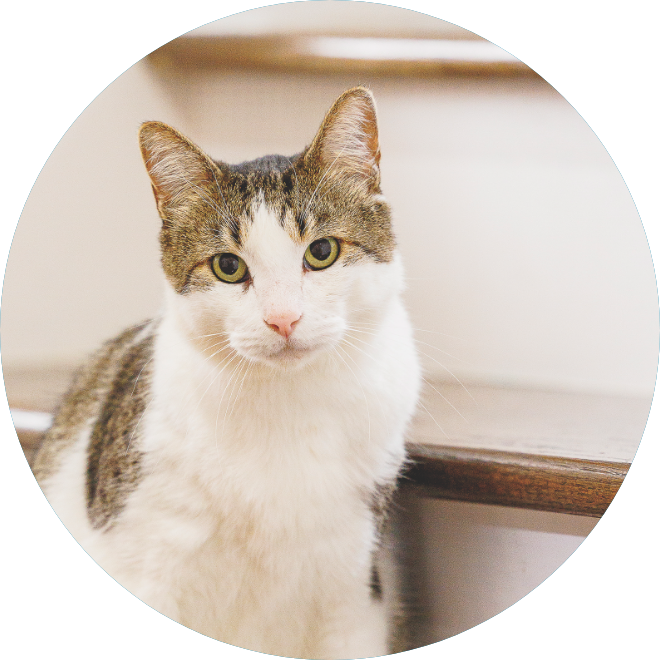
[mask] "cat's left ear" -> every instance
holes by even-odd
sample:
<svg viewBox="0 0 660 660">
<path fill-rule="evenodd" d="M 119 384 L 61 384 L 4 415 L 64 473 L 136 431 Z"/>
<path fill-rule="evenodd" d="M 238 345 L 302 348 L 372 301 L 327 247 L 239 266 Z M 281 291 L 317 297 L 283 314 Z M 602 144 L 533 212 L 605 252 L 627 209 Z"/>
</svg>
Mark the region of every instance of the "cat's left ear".
<svg viewBox="0 0 660 660">
<path fill-rule="evenodd" d="M 327 114 L 315 138 L 306 155 L 306 159 L 316 159 L 320 162 L 322 175 L 332 179 L 338 177 L 364 188 L 369 192 L 380 192 L 380 153 L 375 103 L 373 96 L 369 90 L 363 87 L 357 87 L 347 91 L 339 97 Z"/>
</svg>

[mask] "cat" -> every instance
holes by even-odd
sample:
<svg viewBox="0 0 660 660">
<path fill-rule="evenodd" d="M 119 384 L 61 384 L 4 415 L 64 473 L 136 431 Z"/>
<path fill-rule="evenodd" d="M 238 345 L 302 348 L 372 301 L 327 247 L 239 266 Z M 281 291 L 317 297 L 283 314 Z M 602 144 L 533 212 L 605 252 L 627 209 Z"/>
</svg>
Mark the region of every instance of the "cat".
<svg viewBox="0 0 660 660">
<path fill-rule="evenodd" d="M 381 538 L 388 503 L 405 459 L 404 434 L 417 405 L 421 376 L 410 323 L 402 301 L 403 269 L 392 228 L 391 211 L 381 192 L 379 139 L 374 99 L 370 91 L 360 86 L 343 93 L 331 107 L 311 144 L 295 157 L 269 156 L 232 166 L 215 160 L 166 123 L 146 122 L 140 128 L 139 143 L 162 223 L 160 236 L 166 300 L 161 316 L 131 328 L 105 344 L 79 372 L 35 458 L 34 472 L 45 494 L 66 527 L 99 565 L 137 597 L 168 617 L 210 637 L 251 650 L 298 658 L 356 658 L 383 655 L 395 650 L 396 585 Z"/>
</svg>

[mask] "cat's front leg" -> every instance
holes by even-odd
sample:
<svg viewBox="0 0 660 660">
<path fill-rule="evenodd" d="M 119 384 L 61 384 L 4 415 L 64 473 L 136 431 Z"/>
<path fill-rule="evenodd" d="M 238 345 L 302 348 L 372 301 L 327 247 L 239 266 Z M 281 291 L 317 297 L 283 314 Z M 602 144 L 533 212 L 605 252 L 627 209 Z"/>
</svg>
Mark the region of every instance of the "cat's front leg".
<svg viewBox="0 0 660 660">
<path fill-rule="evenodd" d="M 153 609 L 176 622 L 182 623 L 182 615 L 178 596 L 176 591 L 176 587 L 170 579 L 164 575 L 157 576 L 153 571 L 139 573 L 131 571 L 125 571 L 115 569 L 109 572 L 116 581 L 134 596 Z"/>
<path fill-rule="evenodd" d="M 161 547 L 158 551 L 144 543 L 144 538 L 136 538 L 126 533 L 126 529 L 122 530 L 115 528 L 102 533 L 96 532 L 83 547 L 99 566 L 104 571 L 129 593 L 157 612 L 177 623 L 182 623 L 181 610 L 176 588 L 175 578 L 180 572 L 177 563 L 167 556 Z"/>
<path fill-rule="evenodd" d="M 390 652 L 388 646 L 388 619 L 386 609 L 382 602 L 373 601 L 360 608 L 351 607 L 343 609 L 332 617 L 320 644 L 318 657 L 327 660 L 340 660 L 360 658 L 371 658 L 386 655 Z"/>
</svg>

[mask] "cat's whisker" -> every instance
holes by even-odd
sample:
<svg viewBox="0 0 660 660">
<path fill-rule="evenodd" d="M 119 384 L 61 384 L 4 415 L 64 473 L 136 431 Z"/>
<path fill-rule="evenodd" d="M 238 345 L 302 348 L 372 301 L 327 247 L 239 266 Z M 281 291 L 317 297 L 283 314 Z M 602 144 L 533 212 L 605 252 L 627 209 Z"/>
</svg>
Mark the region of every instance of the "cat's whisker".
<svg viewBox="0 0 660 660">
<path fill-rule="evenodd" d="M 438 351 L 449 357 L 465 364 L 465 361 L 457 357 L 438 347 L 428 343 L 415 338 L 413 338 L 416 343 L 423 345 Z"/>
<path fill-rule="evenodd" d="M 234 350 L 230 342 L 220 342 L 200 349 L 199 354 L 202 359 L 194 364 L 198 368 L 208 367 L 215 368 L 221 366 L 223 360 L 225 360 L 229 355 Z"/>
<path fill-rule="evenodd" d="M 459 415 L 463 420 L 467 422 L 465 418 L 456 407 L 452 404 L 450 400 L 432 385 L 430 381 L 423 377 L 421 378 Z M 371 358 L 374 359 L 370 354 L 356 346 L 355 346 L 346 340 L 343 340 L 347 343 Z M 369 345 L 368 343 L 364 341 L 357 337 L 351 336 L 351 338 L 364 344 Z M 366 333 L 369 334 L 374 334 L 372 333 Z"/>
<path fill-rule="evenodd" d="M 186 181 L 190 187 L 197 191 L 204 201 L 223 219 L 230 223 L 235 222 L 229 213 L 225 214 L 225 211 L 219 207 L 212 197 L 209 196 L 206 191 L 199 186 L 190 182 L 187 178 Z M 212 171 L 217 190 L 223 198 L 227 211 L 229 211 L 220 186 L 214 171 Z"/>
<path fill-rule="evenodd" d="M 213 377 L 200 397 L 194 397 L 204 384 L 204 380 L 200 380 L 199 384 L 188 394 L 187 399 L 191 405 L 194 398 L 197 404 L 191 409 L 191 414 L 194 414 L 204 399 L 206 395 L 216 381 L 235 358 L 237 354 L 234 354 L 229 361 L 224 363 L 218 371 L 214 366 L 212 373 Z M 229 339 L 225 342 L 219 342 L 219 344 L 226 344 L 212 354 L 206 357 L 197 367 L 201 368 L 224 350 L 226 350 Z M 188 435 L 190 431 L 188 428 L 184 437 L 184 443 L 187 442 Z"/>
<path fill-rule="evenodd" d="M 130 449 L 131 444 L 136 433 L 139 425 L 150 404 L 154 399 L 152 398 L 147 404 L 140 415 L 134 427 L 132 432 L 126 445 L 126 449 L 123 456 L 127 456 Z"/>
<path fill-rule="evenodd" d="M 181 177 L 187 184 L 189 188 L 195 190 L 198 194 L 201 200 L 209 206 L 214 212 L 218 214 L 219 218 L 227 223 L 232 230 L 239 231 L 239 227 L 237 221 L 231 214 L 216 176 L 213 170 L 213 175 L 217 188 L 218 192 L 222 198 L 226 208 L 227 212 L 220 208 L 204 189 L 193 183 L 181 174 Z M 184 191 L 183 187 L 175 197 L 175 199 L 182 195 Z"/>
<path fill-rule="evenodd" d="M 377 323 L 351 322 L 349 327 L 356 332 L 360 332 L 369 333 L 369 329 L 373 328 L 378 330 L 381 326 Z M 463 360 L 457 356 L 452 354 L 437 346 L 428 343 L 414 337 L 413 340 L 422 345 L 427 346 L 443 353 L 449 357 L 453 358 L 463 363 Z M 451 337 L 451 335 L 443 335 L 447 337 Z M 434 332 L 430 330 L 426 332 Z M 436 333 L 441 335 L 444 333 Z"/>
<path fill-rule="evenodd" d="M 252 366 L 248 360 L 242 359 L 247 365 L 244 370 L 243 377 L 241 381 L 237 392 L 231 407 L 229 411 L 228 416 L 230 418 L 234 410 L 235 406 L 242 391 L 243 386 L 247 376 L 251 370 Z"/>
<path fill-rule="evenodd" d="M 340 186 L 342 182 L 337 182 L 330 187 L 324 186 L 324 187 L 317 196 L 313 205 L 309 209 L 305 217 L 305 218 L 315 209 L 319 202 L 323 200 L 331 192 L 336 188 Z"/>
<path fill-rule="evenodd" d="M 372 330 L 366 330 L 355 328 L 349 325 L 349 326 L 345 327 L 347 332 L 358 333 L 366 335 L 373 337 L 378 337 L 378 333 Z"/>
<path fill-rule="evenodd" d="M 451 358 L 461 362 L 465 363 L 465 361 L 457 357 L 438 347 L 428 343 L 415 338 L 412 339 L 417 343 L 423 345 L 438 351 Z M 375 336 L 378 334 L 367 330 L 363 330 L 355 328 L 349 326 L 347 331 L 354 332 Z M 444 367 L 448 372 L 448 369 L 444 365 L 440 365 Z M 423 354 L 427 357 L 432 358 L 424 353 Z M 353 338 L 358 339 L 357 336 Z"/>
<path fill-rule="evenodd" d="M 376 364 L 381 365 L 382 361 L 377 359 L 366 351 L 355 345 L 347 339 L 346 335 L 342 338 L 342 342 L 348 344 L 356 350 L 362 353 L 374 361 Z M 364 341 L 357 337 L 348 334 L 353 340 L 359 341 L 365 345 L 370 346 L 370 344 Z"/>
<path fill-rule="evenodd" d="M 303 222 L 307 219 L 310 209 L 311 204 L 313 203 L 316 195 L 325 178 L 328 174 L 332 166 L 338 157 L 337 157 L 330 166 L 325 171 L 316 186 L 312 193 L 302 214 Z"/>
<path fill-rule="evenodd" d="M 371 418 L 369 408 L 368 400 L 366 394 L 358 377 L 341 355 L 338 351 L 342 347 L 338 345 L 335 347 L 333 347 L 338 356 L 346 366 L 355 378 L 362 392 L 363 396 L 365 400 L 367 416 L 368 428 L 368 440 L 371 441 Z"/>
<path fill-rule="evenodd" d="M 420 354 L 439 365 L 445 371 L 457 382 L 474 402 L 478 404 L 477 402 L 470 392 L 460 379 L 446 365 L 424 351 L 420 350 Z M 438 347 L 415 338 L 413 338 L 416 343 L 433 349 L 439 351 L 445 355 L 461 362 L 465 362 L 458 357 Z M 353 332 L 362 332 L 369 335 L 369 330 L 361 330 L 352 326 L 358 325 L 367 326 L 374 325 L 375 328 L 380 326 L 366 322 L 352 322 L 350 327 Z M 446 402 L 453 406 L 449 401 Z M 427 332 L 433 332 L 432 330 Z M 357 337 L 353 338 L 357 340 Z"/>
<path fill-rule="evenodd" d="M 412 327 L 415 332 L 422 332 L 439 335 L 445 337 L 459 341 L 468 342 L 472 340 L 452 335 L 438 331 L 421 328 L 413 325 Z M 351 321 L 351 325 L 380 327 L 380 324 L 372 322 L 360 321 Z M 356 309 L 352 312 L 363 311 L 374 311 L 369 309 Z"/>
<path fill-rule="evenodd" d="M 239 360 L 229 376 L 226 384 L 219 401 L 218 402 L 215 424 L 215 433 L 216 449 L 218 446 L 218 427 L 220 408 L 226 392 L 230 385 L 232 385 L 232 392 L 234 385 L 234 377 L 237 373 L 241 365 L 243 360 L 242 356 L 235 354 L 238 356 Z M 231 392 L 228 402 L 225 406 L 225 414 L 223 419 L 222 436 L 224 433 L 228 405 L 231 398 Z"/>
<path fill-rule="evenodd" d="M 128 455 L 131 444 L 139 426 L 141 421 L 155 397 L 152 396 L 145 406 L 136 423 L 127 443 L 124 455 Z M 135 380 L 130 394 L 130 398 L 133 398 L 139 380 L 144 370 L 147 366 L 154 358 L 153 354 L 145 363 L 140 370 Z"/>
<path fill-rule="evenodd" d="M 213 378 L 201 396 L 197 398 L 197 402 L 193 410 L 194 413 L 219 376 L 222 374 L 226 367 L 232 360 L 230 359 L 229 363 L 224 364 L 217 373 L 215 369 L 212 370 Z M 203 385 L 204 381 L 200 379 L 200 383 L 195 387 L 193 391 L 189 393 L 188 400 L 190 403 L 196 394 Z M 221 348 L 212 355 L 207 357 L 199 366 L 200 368 L 221 352 L 223 352 Z"/>
<path fill-rule="evenodd" d="M 436 388 L 429 380 L 422 376 L 422 380 L 442 398 L 465 422 L 469 422 L 468 421 L 451 402 L 451 401 L 438 390 Z"/>
<path fill-rule="evenodd" d="M 221 331 L 219 332 L 206 334 L 193 337 L 193 339 L 202 339 L 211 337 L 222 336 L 222 335 L 227 336 L 227 332 L 225 331 Z"/>
<path fill-rule="evenodd" d="M 341 342 L 346 344 L 355 350 L 365 355 L 373 360 L 378 366 L 382 366 L 382 361 L 378 360 L 367 352 L 361 349 L 353 344 L 344 337 Z M 382 412 L 387 412 L 387 406 L 384 405 L 379 395 L 374 392 Z M 359 365 L 353 357 L 348 351 L 344 350 L 347 357 L 359 368 Z"/>
<path fill-rule="evenodd" d="M 361 334 L 365 334 L 371 337 L 378 337 L 377 333 L 367 332 L 362 333 L 361 331 L 357 331 L 349 327 L 347 327 L 344 334 L 350 336 L 354 339 L 366 345 L 371 345 L 370 343 L 358 337 L 353 335 L 352 333 L 357 332 L 361 332 Z"/>
<path fill-rule="evenodd" d="M 472 340 L 461 337 L 457 337 L 446 333 L 444 333 L 438 331 L 425 329 L 414 326 L 412 326 L 415 332 L 422 332 L 439 335 L 445 337 L 459 341 L 469 342 Z"/>
<path fill-rule="evenodd" d="M 229 222 L 231 219 L 227 216 L 225 216 L 223 211 L 206 192 L 206 191 L 199 186 L 191 182 L 188 178 L 181 176 L 182 179 L 187 183 L 189 188 L 195 190 L 199 196 L 208 206 L 225 220 Z M 183 194 L 183 189 L 179 192 L 179 196 Z M 217 178 L 216 183 L 217 185 Z"/>
<path fill-rule="evenodd" d="M 209 390 L 211 389 L 217 380 L 238 356 L 238 354 L 234 352 L 228 359 L 224 359 L 221 364 L 215 364 L 212 360 L 228 347 L 226 345 L 210 354 L 205 357 L 202 364 L 206 364 L 210 365 L 213 376 L 201 396 L 197 397 L 197 403 L 195 407 L 199 406 Z M 203 385 L 203 381 L 201 380 L 199 384 L 190 394 L 191 399 Z"/>
<path fill-rule="evenodd" d="M 144 370 L 147 366 L 149 364 L 153 361 L 154 357 L 152 355 L 145 363 L 140 370 L 136 378 L 135 379 L 133 387 L 131 391 L 130 397 L 132 398 L 135 394 L 135 390 L 138 384 L 138 382 Z"/>
<path fill-rule="evenodd" d="M 418 352 L 437 364 L 449 374 L 468 395 L 472 399 L 474 403 L 478 405 L 477 401 L 475 400 L 473 396 L 458 377 L 445 365 L 436 359 L 424 352 L 419 349 L 418 348 Z"/>
<path fill-rule="evenodd" d="M 202 348 L 200 352 L 205 355 L 210 351 L 216 349 L 212 355 L 206 357 L 206 361 L 224 350 L 230 347 L 231 342 L 228 338 L 227 340 L 223 340 Z"/>
<path fill-rule="evenodd" d="M 433 421 L 443 434 L 448 440 L 450 439 L 448 435 L 443 428 L 437 421 L 434 417 L 422 402 L 422 400 L 418 401 L 418 405 L 426 412 Z"/>
</svg>

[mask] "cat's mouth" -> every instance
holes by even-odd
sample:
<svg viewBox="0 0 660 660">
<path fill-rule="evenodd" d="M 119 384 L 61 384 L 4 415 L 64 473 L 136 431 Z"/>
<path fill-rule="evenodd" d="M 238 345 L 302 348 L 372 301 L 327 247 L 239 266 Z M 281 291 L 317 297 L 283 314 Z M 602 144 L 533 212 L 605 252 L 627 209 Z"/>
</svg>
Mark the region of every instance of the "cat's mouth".
<svg viewBox="0 0 660 660">
<path fill-rule="evenodd" d="M 301 344 L 298 342 L 287 341 L 284 345 L 263 357 L 268 363 L 287 364 L 296 364 L 304 361 L 316 352 L 316 348 Z"/>
<path fill-rule="evenodd" d="M 297 368 L 307 364 L 323 352 L 323 345 L 314 343 L 310 344 L 300 341 L 290 340 L 269 350 L 263 350 L 256 353 L 251 352 L 249 357 L 253 360 L 273 367 L 286 369 Z"/>
<path fill-rule="evenodd" d="M 305 365 L 333 347 L 339 338 L 335 333 L 319 333 L 312 339 L 305 337 L 291 337 L 285 340 L 280 338 L 269 338 L 271 341 L 266 341 L 262 338 L 249 335 L 243 336 L 235 336 L 231 338 L 231 346 L 237 353 L 252 362 L 265 364 L 277 368 L 290 368 Z"/>
</svg>

